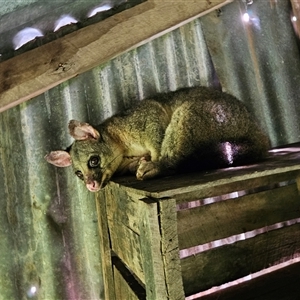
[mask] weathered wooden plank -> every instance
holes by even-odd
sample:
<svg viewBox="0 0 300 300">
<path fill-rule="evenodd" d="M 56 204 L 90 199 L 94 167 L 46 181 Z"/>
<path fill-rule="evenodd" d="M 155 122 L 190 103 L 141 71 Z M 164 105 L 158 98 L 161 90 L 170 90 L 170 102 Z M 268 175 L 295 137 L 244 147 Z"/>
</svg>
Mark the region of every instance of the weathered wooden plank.
<svg viewBox="0 0 300 300">
<path fill-rule="evenodd" d="M 181 203 L 192 200 L 205 198 L 218 196 L 238 191 L 245 191 L 262 187 L 275 185 L 273 184 L 278 183 L 294 180 L 299 175 L 300 171 L 300 165 L 291 167 L 292 171 L 288 171 L 290 168 L 286 168 L 280 172 L 279 169 L 276 169 L 268 171 L 262 171 L 262 172 L 253 170 L 254 174 L 250 171 L 244 175 L 240 175 L 237 168 L 236 176 L 231 177 L 230 173 L 226 176 L 224 173 L 224 178 L 215 180 L 212 176 L 211 179 L 213 181 L 208 182 L 196 189 L 187 192 L 183 192 L 176 196 L 177 203 Z"/>
<path fill-rule="evenodd" d="M 203 252 L 197 255 L 182 259 L 181 262 L 183 281 L 186 295 L 190 295 L 234 280 L 240 278 L 268 267 L 290 259 L 300 255 L 300 224 L 291 226 L 268 232 L 249 239 Z"/>
<path fill-rule="evenodd" d="M 143 255 L 142 250 L 140 244 L 140 236 L 138 235 L 125 225 L 117 220 L 112 220 L 109 222 L 109 226 L 111 241 L 111 245 L 112 249 L 121 259 L 135 275 L 139 280 L 145 284 L 145 275 L 143 267 Z"/>
<path fill-rule="evenodd" d="M 103 278 L 104 290 L 105 299 L 110 300 L 116 300 L 115 294 L 115 290 L 111 288 L 114 283 L 112 262 L 111 255 L 109 232 L 106 214 L 106 208 L 105 191 L 101 191 L 97 193 L 95 199 L 98 218 L 98 226 L 100 242 L 100 249 Z"/>
<path fill-rule="evenodd" d="M 115 283 L 114 288 L 115 286 L 116 299 L 137 300 L 139 300 L 139 299 L 135 293 L 132 290 L 119 271 L 115 266 L 114 268 L 114 275 Z"/>
<path fill-rule="evenodd" d="M 161 249 L 164 266 L 167 291 L 168 295 L 168 299 L 175 300 L 180 300 L 185 298 L 184 293 L 183 287 L 179 254 L 178 238 L 177 229 L 176 204 L 176 199 L 169 199 L 166 201 L 159 201 L 159 214 L 161 233 Z"/>
<path fill-rule="evenodd" d="M 167 288 L 166 283 L 166 278 L 164 270 L 164 265 L 162 257 L 161 248 L 161 237 L 159 224 L 158 217 L 158 212 L 157 203 L 150 202 L 145 198 L 145 202 L 141 201 L 146 208 L 142 211 L 145 213 L 141 217 L 142 221 L 140 225 L 141 239 L 141 247 L 143 255 L 143 267 L 145 274 L 145 284 L 146 288 L 147 300 L 168 299 L 172 300 L 168 296 Z"/>
<path fill-rule="evenodd" d="M 300 199 L 299 193 L 296 184 L 286 186 L 261 192 L 223 201 L 186 210 L 178 211 L 178 236 L 180 249 L 184 249 L 198 245 L 201 245 L 216 240 L 224 238 L 261 228 L 266 226 L 300 217 L 300 211 L 299 207 Z"/>
<path fill-rule="evenodd" d="M 177 203 L 181 203 L 209 197 L 213 197 L 237 191 L 242 191 L 257 188 L 295 179 L 300 173 L 300 165 L 293 165 L 290 172 L 285 167 L 281 174 L 281 169 L 274 169 L 259 171 L 251 168 L 247 173 L 239 168 L 227 169 L 212 171 L 204 173 L 179 174 L 173 176 L 156 179 L 152 179 L 148 181 L 138 181 L 133 176 L 127 177 L 114 178 L 114 182 L 121 186 L 129 192 L 135 193 L 141 197 L 150 197 L 155 199 L 170 198 L 176 198 Z M 263 169 L 263 165 L 259 165 Z"/>
<path fill-rule="evenodd" d="M 125 266 L 121 260 L 116 256 L 113 257 L 114 274 L 116 297 L 116 299 L 130 299 L 134 300 L 138 299 L 141 300 L 145 300 L 146 298 L 146 294 L 145 287 L 141 285 L 139 281 L 137 281 L 135 277 L 129 269 L 125 267 Z"/>
<path fill-rule="evenodd" d="M 144 209 L 143 204 L 137 199 L 126 193 L 123 189 L 111 188 L 108 186 L 106 190 L 107 217 L 109 228 L 112 249 L 116 254 L 129 268 L 139 278 L 141 282 L 145 283 L 145 277 L 142 260 L 143 260 L 142 252 L 140 244 L 141 244 L 139 232 L 140 223 L 142 222 L 141 215 L 143 215 L 142 209 Z"/>
<path fill-rule="evenodd" d="M 204 172 L 187 174 L 182 174 L 156 179 L 149 181 L 137 181 L 133 176 L 129 177 L 125 177 L 115 178 L 114 181 L 122 186 L 126 187 L 127 191 L 131 191 L 142 196 L 146 196 L 159 199 L 176 197 L 177 202 L 184 202 L 192 200 L 221 195 L 235 191 L 251 189 L 284 181 L 288 181 L 296 178 L 300 172 L 300 153 L 298 147 L 298 152 L 287 148 L 283 150 L 285 154 L 276 155 L 276 153 L 271 154 L 269 159 L 259 164 Z"/>
<path fill-rule="evenodd" d="M 290 300 L 299 299 L 300 291 L 300 263 L 296 263 L 291 265 L 253 279 L 219 291 L 209 295 L 203 296 L 197 300 L 245 300 L 273 300 L 277 299 L 284 300 Z"/>
<path fill-rule="evenodd" d="M 192 20 L 231 1 L 232 0 L 190 1 L 187 6 L 186 1 L 177 1 L 175 6 L 172 1 L 149 0 L 130 9 L 114 15 L 98 23 L 88 26 L 54 41 L 0 63 L 0 112 L 40 94 L 66 80 L 95 67 L 122 53 L 147 42 Z"/>
</svg>

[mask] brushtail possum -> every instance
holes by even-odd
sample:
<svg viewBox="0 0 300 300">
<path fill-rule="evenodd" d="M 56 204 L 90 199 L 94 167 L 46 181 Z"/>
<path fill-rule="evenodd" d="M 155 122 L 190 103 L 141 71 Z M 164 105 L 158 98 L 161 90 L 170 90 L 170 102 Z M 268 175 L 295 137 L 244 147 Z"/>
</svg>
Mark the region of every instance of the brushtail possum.
<svg viewBox="0 0 300 300">
<path fill-rule="evenodd" d="M 141 101 L 137 106 L 115 115 L 106 120 L 101 124 L 94 127 L 88 124 L 74 120 L 69 121 L 69 132 L 76 141 L 65 151 L 53 151 L 45 157 L 48 162 L 59 167 L 73 166 L 76 175 L 85 183 L 87 188 L 94 193 L 105 186 L 114 174 L 123 174 L 128 171 L 135 174 L 137 179 L 143 180 L 159 176 L 164 176 L 178 171 L 190 171 L 196 169 L 202 169 L 232 166 L 255 162 L 264 158 L 269 147 L 269 142 L 267 137 L 254 121 L 244 105 L 234 97 L 226 93 L 203 87 L 185 89 L 159 95 L 150 99 Z"/>
</svg>

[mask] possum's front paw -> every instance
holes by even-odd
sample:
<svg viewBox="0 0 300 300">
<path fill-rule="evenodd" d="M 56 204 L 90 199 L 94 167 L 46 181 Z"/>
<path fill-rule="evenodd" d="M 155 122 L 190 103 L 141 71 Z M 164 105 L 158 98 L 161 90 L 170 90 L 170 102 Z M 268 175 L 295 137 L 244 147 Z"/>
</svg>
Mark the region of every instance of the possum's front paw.
<svg viewBox="0 0 300 300">
<path fill-rule="evenodd" d="M 139 165 L 136 174 L 136 178 L 139 180 L 149 179 L 154 177 L 158 175 L 159 173 L 159 169 L 157 163 L 151 162 L 153 161 L 148 161 L 144 158 L 141 158 L 139 162 Z"/>
</svg>

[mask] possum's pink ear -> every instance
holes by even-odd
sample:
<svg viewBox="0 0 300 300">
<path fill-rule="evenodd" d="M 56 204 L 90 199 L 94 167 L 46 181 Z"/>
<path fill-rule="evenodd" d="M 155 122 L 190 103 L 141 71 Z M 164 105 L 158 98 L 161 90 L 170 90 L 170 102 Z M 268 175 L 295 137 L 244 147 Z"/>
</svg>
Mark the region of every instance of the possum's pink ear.
<svg viewBox="0 0 300 300">
<path fill-rule="evenodd" d="M 99 139 L 100 135 L 98 131 L 90 125 L 87 123 L 80 122 L 75 120 L 71 120 L 69 123 L 69 132 L 72 137 L 76 140 L 86 140 L 91 138 L 92 139 Z"/>
<path fill-rule="evenodd" d="M 65 151 L 52 151 L 48 155 L 44 156 L 48 163 L 52 164 L 58 167 L 66 167 L 71 165 L 72 163 L 71 158 L 69 153 Z"/>
</svg>

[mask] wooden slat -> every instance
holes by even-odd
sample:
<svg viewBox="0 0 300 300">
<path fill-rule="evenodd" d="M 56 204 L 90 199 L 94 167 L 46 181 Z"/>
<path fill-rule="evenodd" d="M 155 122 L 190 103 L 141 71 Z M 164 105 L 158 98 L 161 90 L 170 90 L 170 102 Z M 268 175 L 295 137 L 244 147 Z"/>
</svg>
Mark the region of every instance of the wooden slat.
<svg viewBox="0 0 300 300">
<path fill-rule="evenodd" d="M 114 255 L 113 259 L 114 273 L 114 284 L 116 296 L 116 299 L 123 299 L 125 298 L 131 300 L 145 300 L 146 298 L 146 292 L 144 287 L 140 285 L 140 284 L 133 275 L 124 265 L 120 259 Z"/>
<path fill-rule="evenodd" d="M 178 238 L 177 229 L 176 204 L 175 199 L 169 199 L 166 201 L 161 201 L 159 204 L 159 214 L 161 233 L 161 249 L 165 272 L 166 283 L 167 291 L 169 299 L 176 300 L 180 300 L 185 298 L 184 295 L 179 254 Z"/>
<path fill-rule="evenodd" d="M 110 240 L 109 236 L 107 219 L 106 214 L 106 207 L 105 192 L 101 191 L 97 193 L 95 199 L 98 218 L 98 225 L 100 244 L 100 253 L 103 279 L 105 299 L 110 300 L 116 300 L 115 295 L 115 290 L 111 288 L 114 285 L 113 272 L 110 244 Z"/>
<path fill-rule="evenodd" d="M 283 187 L 265 191 L 215 203 L 181 211 L 178 211 L 178 227 L 179 243 L 180 249 L 184 249 L 198 245 L 201 245 L 216 240 L 224 238 L 261 228 L 266 226 L 300 217 L 300 209 L 299 211 L 300 198 L 296 183 Z"/>
<path fill-rule="evenodd" d="M 126 300 L 139 300 L 139 299 L 129 286 L 120 273 L 117 268 L 114 267 L 115 288 L 116 298 L 117 299 L 124 299 L 125 296 L 126 298 Z"/>
<path fill-rule="evenodd" d="M 112 249 L 121 259 L 129 268 L 135 275 L 139 280 L 145 284 L 145 276 L 143 268 L 143 260 L 142 251 L 140 245 L 140 236 L 138 235 L 129 228 L 124 225 L 116 220 L 111 221 L 113 222 L 109 222 L 109 225 Z"/>
<path fill-rule="evenodd" d="M 190 1 L 187 5 L 186 1 L 174 1 L 149 0 L 141 4 L 117 14 L 96 24 L 88 26 L 54 41 L 0 63 L 0 112 L 38 95 L 62 82 L 97 66 L 122 53 L 147 42 L 192 20 L 231 1 L 232 0 Z"/>
<path fill-rule="evenodd" d="M 300 291 L 300 263 L 296 263 L 291 265 L 251 280 L 217 292 L 196 299 L 198 300 L 273 300 L 277 299 L 284 300 L 292 300 L 299 299 Z"/>
<path fill-rule="evenodd" d="M 202 173 L 180 174 L 168 177 L 153 179 L 145 181 L 138 181 L 134 176 L 119 177 L 114 178 L 114 183 L 116 183 L 128 192 L 134 193 L 143 197 L 150 197 L 155 199 L 170 198 L 176 198 L 177 204 L 209 197 L 213 197 L 233 192 L 259 188 L 259 187 L 266 186 L 285 181 L 295 180 L 300 173 L 300 153 L 298 159 L 294 161 L 293 165 L 289 167 L 277 168 L 266 170 L 263 163 L 258 166 L 255 166 L 246 170 L 241 168 L 224 169 Z"/>
<path fill-rule="evenodd" d="M 157 203 L 151 203 L 146 200 L 147 202 L 140 202 L 144 205 L 145 209 L 143 210 L 144 214 L 140 216 L 142 222 L 140 223 L 141 241 L 141 247 L 143 255 L 143 267 L 145 274 L 146 281 L 145 284 L 146 288 L 147 300 L 168 299 L 168 293 L 166 283 L 166 279 L 163 260 L 161 250 L 161 237 L 159 224 L 158 219 L 159 218 L 158 214 Z"/>
<path fill-rule="evenodd" d="M 143 203 L 137 199 L 128 195 L 123 189 L 111 189 L 107 188 L 106 191 L 107 218 L 108 222 L 112 249 L 116 254 L 129 268 L 139 279 L 141 282 L 145 283 L 145 276 L 143 268 L 143 257 L 141 247 L 141 242 L 139 232 L 140 222 L 142 221 L 140 217 L 143 213 Z"/>
<path fill-rule="evenodd" d="M 271 154 L 267 160 L 255 165 L 224 169 L 198 173 L 182 174 L 162 178 L 154 179 L 147 181 L 138 181 L 133 176 L 129 177 L 114 178 L 115 182 L 123 186 L 127 191 L 131 191 L 142 196 L 160 199 L 165 197 L 170 198 L 176 198 L 178 203 L 208 197 L 217 196 L 235 191 L 251 189 L 271 184 L 294 179 L 300 174 L 300 148 L 291 149 L 287 148 L 282 150 L 285 154 L 280 153 L 279 155 Z"/>
<path fill-rule="evenodd" d="M 253 172 L 250 170 L 246 173 L 242 175 L 240 174 L 238 168 L 232 177 L 229 171 L 229 174 L 224 173 L 222 179 L 214 179 L 213 176 L 210 177 L 211 181 L 205 183 L 199 187 L 187 192 L 183 192 L 177 195 L 176 196 L 177 203 L 181 203 L 197 199 L 212 197 L 223 195 L 238 191 L 242 191 L 260 188 L 261 187 L 270 186 L 276 183 L 295 180 L 295 179 L 300 173 L 300 165 L 294 165 L 290 167 L 294 170 L 288 171 L 290 169 L 286 168 L 280 172 L 280 169 L 275 169 L 268 171 L 262 171 L 262 172 L 253 170 Z M 264 166 L 263 164 L 258 166 L 263 170 Z"/>
<path fill-rule="evenodd" d="M 286 261 L 300 254 L 300 225 L 296 224 L 291 226 L 261 234 L 253 238 L 242 241 L 210 250 L 181 260 L 182 273 L 184 286 L 186 295 L 190 295 L 234 280 L 245 276 L 281 262 Z"/>
</svg>

